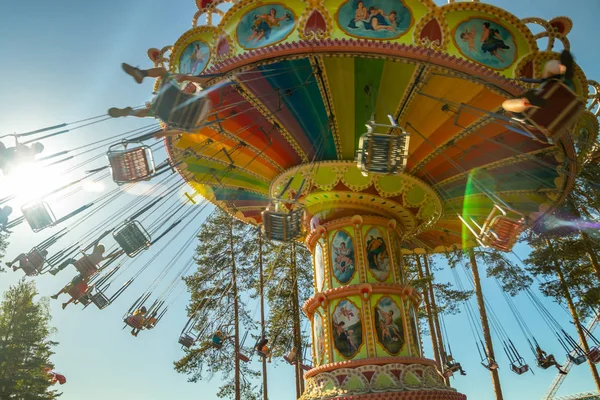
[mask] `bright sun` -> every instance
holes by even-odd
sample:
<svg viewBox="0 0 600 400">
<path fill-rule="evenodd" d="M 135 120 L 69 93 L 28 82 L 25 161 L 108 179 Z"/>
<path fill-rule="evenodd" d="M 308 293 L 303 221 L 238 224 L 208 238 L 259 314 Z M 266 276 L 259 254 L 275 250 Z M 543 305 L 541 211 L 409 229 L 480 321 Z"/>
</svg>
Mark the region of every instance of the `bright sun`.
<svg viewBox="0 0 600 400">
<path fill-rule="evenodd" d="M 8 176 L 0 177 L 1 195 L 15 195 L 23 202 L 30 201 L 39 198 L 60 187 L 69 183 L 70 176 L 67 174 L 58 173 L 51 168 L 45 168 L 35 163 L 29 163 L 20 165 L 11 172 Z"/>
</svg>

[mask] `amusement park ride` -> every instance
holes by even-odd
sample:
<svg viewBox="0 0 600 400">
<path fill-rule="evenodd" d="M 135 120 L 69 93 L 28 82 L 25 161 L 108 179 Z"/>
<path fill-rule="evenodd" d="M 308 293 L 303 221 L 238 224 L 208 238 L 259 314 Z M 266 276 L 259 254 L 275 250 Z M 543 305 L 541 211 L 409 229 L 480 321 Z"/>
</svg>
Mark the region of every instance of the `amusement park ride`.
<svg viewBox="0 0 600 400">
<path fill-rule="evenodd" d="M 403 265 L 403 256 L 441 253 L 480 246 L 510 252 L 520 234 L 557 207 L 571 189 L 581 164 L 595 148 L 600 110 L 600 88 L 568 56 L 571 22 L 567 17 L 519 19 L 503 9 L 473 0 L 437 6 L 432 0 L 351 0 L 222 1 L 198 0 L 191 28 L 172 45 L 147 51 L 154 68 L 142 70 L 125 65 L 126 71 L 138 81 L 157 76 L 155 100 L 146 109 L 113 109 L 111 116 L 156 116 L 162 125 L 110 143 L 107 165 L 81 171 L 83 177 L 21 208 L 22 216 L 0 222 L 7 231 L 26 221 L 35 233 L 71 221 L 81 225 L 88 214 L 115 199 L 120 190 L 141 181 L 167 179 L 176 171 L 201 197 L 240 220 L 261 227 L 267 239 L 303 242 L 314 256 L 314 295 L 301 307 L 312 327 L 312 368 L 305 372 L 303 399 L 465 399 L 446 380 L 461 367 L 450 355 L 435 360 L 424 359 L 417 314 L 422 300 L 431 301 L 431 294 L 415 291 Z M 17 259 L 25 273 L 32 276 L 62 269 L 71 258 L 80 275 L 63 290 L 76 303 L 107 308 L 149 264 L 140 267 L 118 292 L 107 294 L 110 284 L 124 273 L 124 260 L 156 246 L 160 239 L 188 225 L 200 212 L 181 209 L 150 226 L 143 226 L 143 215 L 163 204 L 172 187 L 154 199 L 123 208 L 121 221 L 111 217 L 82 240 L 71 239 L 65 227 Z M 56 219 L 46 199 L 105 172 L 119 185 L 115 191 Z M 167 308 L 166 296 L 151 302 L 150 293 L 141 296 L 123 317 L 133 334 L 156 327 Z M 492 372 L 497 398 L 502 397 L 489 329 L 483 329 L 483 365 Z M 1 154 L 27 154 L 28 137 L 49 132 L 37 140 L 64 133 L 63 125 L 15 136 L 20 145 Z M 588 351 L 566 339 L 573 364 L 600 362 L 597 346 Z M 86 252 L 113 236 L 115 251 L 94 261 Z M 183 331 L 180 344 L 191 348 L 198 340 L 193 317 Z M 169 159 L 155 165 L 156 137 L 163 137 Z M 516 352 L 510 366 L 519 375 L 531 369 Z M 68 152 L 36 161 L 58 166 Z M 512 113 L 505 101 L 518 100 L 525 108 Z M 49 250 L 60 241 L 66 247 L 50 257 Z M 476 264 L 473 270 L 476 291 L 481 291 Z M 482 322 L 487 325 L 485 306 L 480 304 Z M 541 26 L 541 33 L 533 34 L 529 25 Z M 215 347 L 227 338 L 214 336 Z M 352 253 L 352 263 L 342 262 Z"/>
</svg>

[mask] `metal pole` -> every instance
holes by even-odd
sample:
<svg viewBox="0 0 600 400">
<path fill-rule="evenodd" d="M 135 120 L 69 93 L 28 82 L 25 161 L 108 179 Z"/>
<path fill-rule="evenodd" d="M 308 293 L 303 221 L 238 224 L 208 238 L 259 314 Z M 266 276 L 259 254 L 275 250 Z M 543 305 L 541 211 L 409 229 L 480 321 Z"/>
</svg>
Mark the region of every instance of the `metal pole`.
<svg viewBox="0 0 600 400">
<path fill-rule="evenodd" d="M 260 286 L 260 303 L 261 325 L 261 338 L 265 338 L 265 316 L 264 293 L 264 283 L 263 264 L 262 241 L 262 233 L 260 227 L 258 230 L 259 262 Z M 263 395 L 263 400 L 268 400 L 268 392 L 267 369 L 267 362 L 266 357 L 262 357 Z"/>
<path fill-rule="evenodd" d="M 470 260 L 473 276 L 476 296 L 479 309 L 486 349 L 488 356 L 495 361 L 495 357 L 492 340 L 490 332 L 486 309 L 485 307 L 478 268 L 474 251 L 471 247 L 469 251 Z M 490 370 L 495 394 L 497 400 L 502 400 L 503 396 L 500 383 L 498 371 L 497 369 Z"/>
<path fill-rule="evenodd" d="M 582 329 L 579 317 L 568 288 L 566 282 L 564 275 L 556 256 L 552 242 L 546 238 L 545 241 L 552 255 L 553 263 L 561 285 L 560 285 L 569 308 L 583 348 L 586 353 L 589 353 L 589 347 L 586 336 Z M 587 360 L 590 367 L 591 372 L 598 390 L 600 391 L 600 378 L 595 364 L 588 358 Z"/>
<path fill-rule="evenodd" d="M 230 219 L 230 244 L 232 268 L 232 290 L 234 299 L 234 318 L 235 322 L 234 339 L 234 349 L 235 353 L 234 357 L 235 365 L 235 400 L 241 400 L 240 368 L 239 351 L 239 313 L 237 279 L 237 273 L 235 261 L 235 257 L 233 235 L 233 228 L 234 220 L 232 216 Z"/>
</svg>

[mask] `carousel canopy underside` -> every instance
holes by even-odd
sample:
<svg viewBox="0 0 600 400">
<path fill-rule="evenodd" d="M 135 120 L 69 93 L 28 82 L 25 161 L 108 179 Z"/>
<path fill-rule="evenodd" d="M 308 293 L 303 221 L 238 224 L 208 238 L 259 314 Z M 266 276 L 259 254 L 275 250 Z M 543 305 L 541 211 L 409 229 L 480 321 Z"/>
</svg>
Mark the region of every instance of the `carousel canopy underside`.
<svg viewBox="0 0 600 400">
<path fill-rule="evenodd" d="M 247 66 L 236 74 L 232 84 L 210 92 L 214 107 L 211 123 L 197 132 L 168 142 L 171 156 L 175 161 L 184 160 L 180 171 L 199 193 L 248 222 L 260 223 L 260 214 L 268 205 L 278 186 L 272 183 L 284 172 L 300 165 L 316 162 L 354 160 L 360 136 L 366 132 L 365 123 L 374 112 L 377 123 L 388 123 L 387 114 L 395 116 L 399 124 L 410 133 L 409 157 L 406 172 L 435 190 L 443 206 L 438 220 L 415 232 L 405 243 L 406 250 L 442 251 L 453 246 L 462 247 L 462 225 L 456 215 L 459 211 L 478 218 L 485 218 L 494 204 L 480 189 L 490 190 L 518 211 L 535 218 L 562 198 L 573 180 L 562 171 L 573 167 L 564 161 L 572 157 L 570 149 L 560 142 L 556 145 L 542 144 L 512 130 L 492 115 L 473 111 L 457 112 L 456 104 L 462 103 L 491 112 L 499 111 L 502 102 L 512 95 L 496 85 L 426 63 L 406 59 L 356 55 L 339 56 L 312 53 L 307 55 L 263 61 L 260 65 Z M 308 194 L 336 190 L 356 192 L 374 190 L 350 184 L 320 185 L 314 180 L 317 169 L 312 168 L 307 177 L 301 200 Z M 486 172 L 478 175 L 477 185 L 468 184 L 469 174 L 475 170 Z M 294 196 L 301 180 L 296 178 L 289 193 Z"/>
</svg>

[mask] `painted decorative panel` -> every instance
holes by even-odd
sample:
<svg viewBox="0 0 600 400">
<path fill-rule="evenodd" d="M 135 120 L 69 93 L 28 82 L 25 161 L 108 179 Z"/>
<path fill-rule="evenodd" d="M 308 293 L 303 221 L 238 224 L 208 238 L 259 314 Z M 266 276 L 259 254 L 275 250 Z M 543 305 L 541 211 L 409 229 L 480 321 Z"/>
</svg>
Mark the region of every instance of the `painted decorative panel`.
<svg viewBox="0 0 600 400">
<path fill-rule="evenodd" d="M 323 364 L 323 360 L 325 352 L 325 338 L 323 322 L 323 318 L 319 312 L 315 312 L 314 317 L 313 330 L 314 348 L 315 362 L 316 366 Z"/>
<path fill-rule="evenodd" d="M 392 298 L 385 296 L 380 298 L 376 305 L 373 313 L 376 333 L 378 342 L 384 347 L 386 351 L 392 355 L 398 355 L 402 349 L 405 343 L 405 338 L 403 325 L 402 312 L 400 308 Z"/>
<path fill-rule="evenodd" d="M 338 24 L 343 31 L 352 36 L 374 39 L 393 39 L 398 37 L 407 32 L 412 23 L 412 16 L 410 11 L 402 0 L 349 0 L 342 5 L 338 10 L 336 19 Z"/>
<path fill-rule="evenodd" d="M 385 235 L 379 228 L 371 228 L 367 233 L 365 237 L 365 245 L 367 260 L 367 268 L 376 279 L 380 281 L 384 281 L 390 276 L 390 266 L 389 247 L 385 239 Z"/>
<path fill-rule="evenodd" d="M 196 75 L 200 74 L 206 67 L 210 59 L 210 49 L 207 43 L 200 41 L 195 41 L 186 46 L 179 59 L 179 73 L 183 74 Z"/>
<path fill-rule="evenodd" d="M 331 243 L 331 248 L 332 268 L 334 277 L 341 283 L 344 284 L 348 283 L 353 277 L 356 270 L 355 264 L 354 245 L 352 237 L 344 230 L 339 230 L 335 234 Z"/>
<path fill-rule="evenodd" d="M 241 19 L 236 29 L 237 39 L 241 46 L 246 49 L 254 49 L 277 43 L 285 39 L 293 31 L 295 24 L 295 17 L 293 11 L 282 4 L 274 4 L 263 5 L 253 9 L 245 14 Z"/>
<path fill-rule="evenodd" d="M 510 66 L 516 61 L 517 53 L 516 45 L 512 34 L 504 27 L 498 23 L 484 18 L 472 18 L 460 23 L 456 28 L 453 35 L 455 43 L 462 55 L 486 66 L 496 69 L 505 69 Z"/>
<path fill-rule="evenodd" d="M 320 240 L 315 246 L 314 257 L 315 274 L 316 286 L 316 290 L 319 292 L 323 290 L 325 271 L 323 252 L 323 248 Z"/>
<path fill-rule="evenodd" d="M 334 346 L 337 351 L 345 358 L 352 358 L 358 353 L 363 341 L 363 325 L 360 310 L 352 301 L 344 298 L 335 308 L 332 317 L 332 330 Z"/>
</svg>

